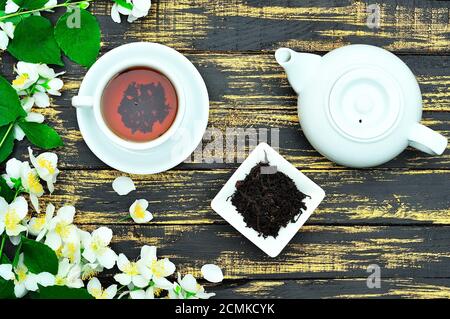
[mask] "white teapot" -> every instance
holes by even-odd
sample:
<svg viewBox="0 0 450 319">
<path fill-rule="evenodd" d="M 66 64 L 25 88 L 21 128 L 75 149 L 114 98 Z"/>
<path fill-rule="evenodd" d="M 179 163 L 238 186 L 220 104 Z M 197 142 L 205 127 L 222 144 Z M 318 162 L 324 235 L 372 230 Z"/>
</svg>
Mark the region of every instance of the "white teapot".
<svg viewBox="0 0 450 319">
<path fill-rule="evenodd" d="M 441 155 L 447 147 L 447 139 L 442 135 L 419 123 L 422 115 L 422 100 L 419 86 L 411 70 L 395 55 L 381 48 L 368 45 L 349 45 L 332 51 L 323 56 L 306 53 L 299 53 L 286 48 L 279 48 L 275 54 L 276 61 L 285 69 L 290 84 L 299 95 L 298 104 L 298 113 L 303 132 L 314 148 L 327 158 L 341 165 L 352 167 L 370 167 L 382 164 L 392 159 L 402 152 L 408 145 L 432 155 Z"/>
</svg>

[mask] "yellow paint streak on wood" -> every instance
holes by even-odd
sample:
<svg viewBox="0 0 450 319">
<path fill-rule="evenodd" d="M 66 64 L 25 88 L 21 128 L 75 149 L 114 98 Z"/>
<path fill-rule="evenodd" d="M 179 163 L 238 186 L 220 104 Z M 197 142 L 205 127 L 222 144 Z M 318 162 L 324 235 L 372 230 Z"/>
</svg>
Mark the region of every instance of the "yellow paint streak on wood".
<svg viewBox="0 0 450 319">
<path fill-rule="evenodd" d="M 308 31 L 318 33 L 322 38 L 313 37 L 314 40 L 304 39 L 287 39 L 278 41 L 279 46 L 288 45 L 310 51 L 324 50 L 328 51 L 332 49 L 349 43 L 351 38 L 365 36 L 376 39 L 381 39 L 381 43 L 385 43 L 384 47 L 393 50 L 423 50 L 427 52 L 448 50 L 450 42 L 447 36 L 448 32 L 448 8 L 413 7 L 396 3 L 381 3 L 381 30 L 370 30 L 366 25 L 367 15 L 367 4 L 360 1 L 356 1 L 340 6 L 301 6 L 297 7 L 260 5 L 256 6 L 249 5 L 243 0 L 224 1 L 192 0 L 179 1 L 175 0 L 166 0 L 152 6 L 149 16 L 134 23 L 125 33 L 112 36 L 108 39 L 103 39 L 104 45 L 111 45 L 126 38 L 163 43 L 178 49 L 194 49 L 195 42 L 207 38 L 209 32 L 220 32 L 220 28 L 227 28 L 226 18 L 243 18 L 243 23 L 257 19 L 266 20 L 274 20 L 275 23 L 287 20 L 311 25 Z M 97 2 L 93 5 L 94 13 L 100 15 L 109 15 L 112 3 Z M 336 31 L 327 33 L 331 25 Z M 214 24 L 210 21 L 219 21 Z"/>
<path fill-rule="evenodd" d="M 450 287 L 434 285 L 424 284 L 404 285 L 400 284 L 398 288 L 389 290 L 389 294 L 393 296 L 400 296 L 409 298 L 420 299 L 446 299 L 450 298 Z"/>
<path fill-rule="evenodd" d="M 235 289 L 235 293 L 242 294 L 250 296 L 270 296 L 274 289 L 281 288 L 284 284 L 284 282 L 280 281 L 253 281 L 243 287 L 239 287 Z"/>
<path fill-rule="evenodd" d="M 352 189 L 356 185 L 363 187 L 368 179 L 380 186 L 390 184 L 395 185 L 410 180 L 409 174 L 419 180 L 421 175 L 434 176 L 436 181 L 444 181 L 449 171 L 441 170 L 407 170 L 387 173 L 382 170 L 366 174 L 359 171 L 318 169 L 317 170 L 305 169 L 303 172 L 318 182 L 329 192 L 324 202 L 311 217 L 311 222 L 327 222 L 331 220 L 350 221 L 375 221 L 379 219 L 390 219 L 394 221 L 422 221 L 440 224 L 450 224 L 450 208 L 437 206 L 424 205 L 422 200 L 411 195 L 399 194 L 387 194 L 383 197 L 370 196 L 365 189 L 359 194 L 347 193 L 343 183 Z M 218 169 L 211 171 L 201 171 L 191 170 L 187 171 L 171 170 L 167 172 L 153 175 L 132 175 L 140 195 L 150 201 L 150 206 L 161 208 L 163 201 L 171 204 L 162 211 L 154 211 L 155 216 L 154 223 L 175 224 L 209 224 L 223 220 L 213 213 L 209 205 L 215 193 L 204 195 L 205 189 L 209 189 L 212 185 L 223 184 L 232 171 L 227 169 Z M 46 195 L 42 200 L 52 202 L 58 207 L 67 204 L 78 206 L 80 211 L 75 220 L 79 223 L 116 223 L 120 217 L 126 215 L 131 202 L 124 206 L 124 202 L 129 197 L 119 197 L 112 189 L 112 181 L 123 173 L 111 170 L 87 171 L 70 170 L 61 172 L 58 178 L 56 192 L 51 195 Z M 97 211 L 85 203 L 92 202 L 92 195 L 102 192 L 97 200 Z M 122 205 L 114 205 L 114 200 Z"/>
<path fill-rule="evenodd" d="M 266 112 L 257 112 L 244 110 L 232 109 L 225 110 L 215 109 L 210 109 L 210 118 L 209 125 L 212 125 L 220 129 L 225 132 L 227 128 L 236 128 L 240 127 L 242 128 L 254 126 L 257 127 L 273 127 L 277 128 L 289 126 L 298 126 L 298 117 L 294 114 L 269 114 Z"/>
<path fill-rule="evenodd" d="M 289 86 L 284 71 L 276 62 L 272 54 L 255 55 L 239 54 L 222 54 L 214 53 L 208 54 L 202 53 L 187 57 L 192 59 L 196 65 L 206 68 L 215 68 L 224 76 L 224 94 L 220 96 L 220 101 L 211 101 L 211 109 L 226 110 L 231 108 L 236 110 L 257 111 L 262 108 L 268 109 L 275 116 L 289 110 L 296 116 L 297 97 L 292 90 L 285 90 Z M 417 74 L 420 85 L 434 86 L 433 91 L 423 93 L 424 111 L 450 111 L 450 77 L 445 75 L 439 76 L 432 76 Z M 74 79 L 70 77 L 65 82 L 64 90 L 69 91 L 72 95 L 79 86 L 81 79 Z M 54 99 L 55 108 L 59 108 L 59 99 Z M 75 110 L 70 111 L 75 115 Z M 295 117 L 294 122 L 299 122 Z M 282 93 L 276 93 L 282 89 Z M 286 101 L 291 101 L 287 105 Z"/>
<path fill-rule="evenodd" d="M 348 212 L 348 217 L 353 220 L 368 220 L 380 218 L 387 219 L 400 219 L 430 222 L 437 224 L 450 224 L 450 209 L 444 210 L 435 210 L 424 207 L 423 209 L 417 204 L 412 207 L 411 204 L 412 200 L 410 196 L 404 196 L 393 194 L 394 202 L 390 199 L 383 200 L 378 206 L 370 205 L 373 201 L 369 198 L 361 198 L 357 195 L 354 202 L 358 203 L 357 207 Z M 342 210 L 346 210 L 344 207 Z"/>
<path fill-rule="evenodd" d="M 158 10 L 158 15 L 163 15 L 164 19 L 159 20 L 159 24 L 156 23 L 156 6 L 153 6 L 150 14 L 150 18 L 139 20 L 136 24 L 139 29 L 131 28 L 124 33 L 125 38 L 133 38 L 137 36 L 140 41 L 146 41 L 164 43 L 175 48 L 192 48 L 192 39 L 198 39 L 205 38 L 209 29 L 208 24 L 208 16 L 201 12 L 195 13 L 191 10 L 196 6 L 190 1 L 167 1 L 159 3 Z"/>
<path fill-rule="evenodd" d="M 246 274 L 259 275 L 269 273 L 277 274 L 298 273 L 345 272 L 357 269 L 364 269 L 368 266 L 357 259 L 352 259 L 352 256 L 361 256 L 368 255 L 377 256 L 381 263 L 389 263 L 389 267 L 401 267 L 412 263 L 425 262 L 431 258 L 431 254 L 420 252 L 414 252 L 413 249 L 402 248 L 407 242 L 401 239 L 370 240 L 371 233 L 375 235 L 382 228 L 372 227 L 332 227 L 333 233 L 352 234 L 359 234 L 364 233 L 369 239 L 365 241 L 359 241 L 347 242 L 343 244 L 339 242 L 333 243 L 327 242 L 322 244 L 316 243 L 291 243 L 289 251 L 284 253 L 283 257 L 289 261 L 278 262 L 276 258 L 271 262 L 261 262 L 249 259 L 244 253 L 231 251 L 222 256 L 219 261 L 220 265 L 229 271 L 225 272 L 232 278 L 236 278 Z M 323 231 L 330 231 L 330 227 L 312 226 L 306 226 L 299 234 L 301 237 L 303 232 L 308 233 L 319 233 Z M 241 269 L 236 269 L 236 263 L 237 259 L 243 265 L 252 265 Z M 399 262 L 392 261 L 393 255 Z M 444 256 L 436 256 L 432 258 L 438 259 Z"/>
<path fill-rule="evenodd" d="M 75 79 L 77 80 L 69 79 L 68 79 L 63 76 L 62 77 L 64 84 L 63 89 L 60 91 L 64 92 L 67 91 L 78 90 L 80 86 L 81 82 L 81 79 Z"/>
<path fill-rule="evenodd" d="M 333 226 L 305 226 L 299 234 L 300 242 L 291 243 L 281 257 L 275 259 L 250 257 L 243 251 L 221 249 L 216 259 L 207 261 L 216 263 L 222 267 L 227 278 L 243 278 L 254 275 L 301 273 L 346 272 L 365 269 L 368 263 L 376 260 L 387 269 L 418 268 L 440 262 L 445 258 L 449 257 L 449 253 L 429 252 L 421 248 L 426 237 L 416 237 L 410 238 L 398 237 L 384 238 L 378 234 L 390 227 L 375 227 L 365 226 L 361 227 Z M 155 231 L 148 235 L 134 227 L 123 228 L 114 236 L 114 244 L 122 243 L 137 249 L 144 244 L 156 245 L 164 251 L 162 255 L 176 259 L 184 273 L 192 272 L 197 274 L 201 265 L 204 261 L 200 259 L 193 261 L 185 254 L 170 255 L 170 251 L 180 243 L 189 245 L 188 240 L 193 240 L 203 233 L 210 230 L 197 226 L 176 225 L 172 226 L 153 226 Z M 236 232 L 225 231 L 221 233 L 216 233 L 219 241 L 230 239 L 241 238 Z M 323 243 L 307 240 L 301 243 L 301 236 L 321 236 L 322 233 L 326 239 Z M 354 235 L 358 240 L 348 241 L 349 235 Z M 87 226 L 90 231 L 95 226 Z"/>
<path fill-rule="evenodd" d="M 413 49 L 422 48 L 429 50 L 446 50 L 450 45 L 450 41 L 448 37 L 448 24 L 439 17 L 448 15 L 448 10 L 444 8 L 414 8 L 414 14 L 411 16 L 411 8 L 399 5 L 381 4 L 381 30 L 375 31 L 367 27 L 367 5 L 361 2 L 354 2 L 347 6 L 335 7 L 291 7 L 271 6 L 253 7 L 242 1 L 233 1 L 231 12 L 235 12 L 237 15 L 246 17 L 278 20 L 283 19 L 291 21 L 303 21 L 314 22 L 318 24 L 315 32 L 331 39 L 327 46 L 331 49 L 336 46 L 336 42 L 345 37 L 369 37 L 384 38 L 393 42 L 385 47 L 391 50 Z M 330 28 L 320 30 L 320 22 L 332 22 L 359 27 L 359 29 L 353 30 Z M 225 17 L 230 15 L 230 10 L 208 10 L 208 14 Z M 298 46 L 300 44 L 295 40 L 289 40 L 283 44 Z M 386 14 L 394 10 L 395 16 Z M 405 38 L 412 38 L 414 41 L 404 41 Z M 342 42 L 340 45 L 349 43 Z M 322 47 L 321 50 L 328 49 Z"/>
<path fill-rule="evenodd" d="M 450 287 L 417 282 L 412 279 L 407 278 L 405 279 L 390 279 L 382 280 L 381 284 L 383 289 L 383 285 L 394 286 L 386 292 L 376 292 L 380 289 L 373 289 L 373 293 L 363 294 L 355 293 L 357 294 L 340 294 L 332 297 L 335 298 L 363 298 L 392 297 L 396 297 L 418 299 L 446 299 L 450 298 Z M 361 285 L 365 285 L 365 281 L 361 280 Z"/>
<path fill-rule="evenodd" d="M 366 288 L 366 278 L 354 278 L 352 279 L 309 280 L 298 280 L 294 282 L 273 280 L 267 281 L 263 281 L 255 280 L 234 289 L 235 293 L 241 296 L 259 297 L 290 296 L 293 298 L 300 296 L 308 298 L 306 294 L 312 287 L 316 290 L 314 296 L 327 299 L 330 298 L 348 299 L 355 298 L 369 298 L 394 297 L 424 299 L 450 298 L 450 288 L 445 286 L 424 283 L 419 280 L 410 278 L 382 279 L 381 285 L 381 289 L 370 289 Z M 349 291 L 354 290 L 362 292 L 352 293 L 345 293 L 339 291 Z"/>
<path fill-rule="evenodd" d="M 307 7 L 270 6 L 253 7 L 244 3 L 243 1 L 233 1 L 233 2 L 228 9 L 232 10 L 213 11 L 209 10 L 208 12 L 217 16 L 225 17 L 230 15 L 230 11 L 234 11 L 241 16 L 256 18 L 272 19 L 276 20 L 285 19 L 292 21 L 312 21 L 325 22 L 329 21 L 336 22 L 344 22 L 350 24 L 354 22 L 354 18 L 349 13 L 349 7 L 315 7 L 311 6 Z M 355 6 L 361 6 L 360 4 L 354 3 Z"/>
</svg>

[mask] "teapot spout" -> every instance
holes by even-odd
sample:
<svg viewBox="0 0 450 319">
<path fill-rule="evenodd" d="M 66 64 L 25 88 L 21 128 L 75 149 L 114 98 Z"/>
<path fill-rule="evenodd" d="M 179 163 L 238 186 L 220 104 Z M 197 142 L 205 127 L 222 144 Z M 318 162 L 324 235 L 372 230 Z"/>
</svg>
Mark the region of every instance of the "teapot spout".
<svg viewBox="0 0 450 319">
<path fill-rule="evenodd" d="M 315 54 L 303 53 L 299 53 L 287 48 L 279 48 L 275 53 L 275 58 L 278 63 L 285 69 L 289 82 L 297 94 L 299 94 L 317 71 L 321 60 L 321 56 Z"/>
</svg>

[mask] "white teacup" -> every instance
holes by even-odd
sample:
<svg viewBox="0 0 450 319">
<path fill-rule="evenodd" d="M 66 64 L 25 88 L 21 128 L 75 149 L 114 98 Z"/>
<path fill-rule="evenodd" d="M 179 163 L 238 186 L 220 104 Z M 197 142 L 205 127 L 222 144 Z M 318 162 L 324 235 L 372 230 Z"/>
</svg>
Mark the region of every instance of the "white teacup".
<svg viewBox="0 0 450 319">
<path fill-rule="evenodd" d="M 74 96 L 72 99 L 72 105 L 77 108 L 92 108 L 96 122 L 100 129 L 109 139 L 118 145 L 131 150 L 144 150 L 152 148 L 168 140 L 178 129 L 185 113 L 185 95 L 182 86 L 174 71 L 146 59 L 139 60 L 134 59 L 131 61 L 126 61 L 112 65 L 107 73 L 99 76 L 98 84 L 93 96 Z M 158 71 L 167 77 L 175 88 L 178 102 L 177 114 L 170 128 L 160 136 L 150 141 L 144 142 L 135 142 L 123 139 L 114 133 L 107 125 L 102 115 L 101 108 L 101 103 L 102 95 L 110 80 L 122 72 L 135 67 L 144 67 Z"/>
</svg>

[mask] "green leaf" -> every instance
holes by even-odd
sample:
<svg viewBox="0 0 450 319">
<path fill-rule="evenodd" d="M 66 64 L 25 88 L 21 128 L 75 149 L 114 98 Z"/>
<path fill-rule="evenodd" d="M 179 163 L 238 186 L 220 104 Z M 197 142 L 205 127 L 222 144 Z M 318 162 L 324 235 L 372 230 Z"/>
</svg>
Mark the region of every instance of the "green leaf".
<svg viewBox="0 0 450 319">
<path fill-rule="evenodd" d="M 55 28 L 55 37 L 59 46 L 70 59 L 75 62 L 86 67 L 90 67 L 95 62 L 100 50 L 100 43 L 101 39 L 100 28 L 96 17 L 87 11 L 82 9 L 72 9 L 59 18 Z"/>
<path fill-rule="evenodd" d="M 56 275 L 58 270 L 58 259 L 54 251 L 48 246 L 42 243 L 29 239 L 25 237 L 22 237 L 22 251 L 24 255 L 24 263 L 31 272 L 37 274 L 43 272 L 49 272 L 52 274 Z"/>
<path fill-rule="evenodd" d="M 13 201 L 15 194 L 14 190 L 11 189 L 7 184 L 5 179 L 1 176 L 0 177 L 0 197 L 2 197 L 9 203 L 11 203 Z M 1 265 L 1 261 L 0 263 Z"/>
<path fill-rule="evenodd" d="M 116 3 L 122 7 L 130 10 L 133 8 L 133 4 L 131 3 L 126 2 L 126 0 L 112 0 Z"/>
<path fill-rule="evenodd" d="M 22 107 L 17 93 L 13 87 L 9 83 L 6 79 L 0 76 L 0 127 L 10 123 L 14 121 L 19 117 L 25 117 L 26 113 Z M 1 137 L 4 135 L 1 135 L 0 140 L 1 142 Z"/>
<path fill-rule="evenodd" d="M 1 163 L 8 158 L 8 156 L 12 153 L 14 144 L 14 131 L 13 129 L 14 123 L 10 123 L 10 124 L 0 127 L 0 163 Z"/>
<path fill-rule="evenodd" d="M 9 264 L 11 263 L 8 257 L 3 253 L 1 258 L 0 259 L 0 264 Z"/>
<path fill-rule="evenodd" d="M 86 288 L 70 288 L 66 286 L 53 286 L 47 287 L 39 286 L 39 292 L 35 296 L 35 298 L 44 299 L 94 299 L 88 292 Z"/>
<path fill-rule="evenodd" d="M 15 190 L 17 190 L 21 188 L 22 186 L 22 181 L 21 177 L 17 178 L 14 178 L 10 177 L 11 182 L 14 184 L 13 186 Z"/>
<path fill-rule="evenodd" d="M 63 65 L 61 58 L 61 53 L 53 33 L 53 26 L 49 20 L 40 16 L 31 16 L 21 21 L 17 26 L 14 33 L 14 38 L 10 43 L 7 49 L 16 59 L 27 62 L 34 63 L 39 63 Z"/>
<path fill-rule="evenodd" d="M 5 10 L 5 7 L 7 0 L 0 0 L 0 10 L 3 11 Z"/>
<path fill-rule="evenodd" d="M 89 1 L 85 1 L 78 3 L 78 5 L 77 6 L 82 9 L 86 9 L 88 8 L 90 4 Z"/>
<path fill-rule="evenodd" d="M 18 264 L 20 257 L 23 241 L 21 236 L 21 239 L 18 246 L 16 246 L 14 256 L 13 261 L 12 263 L 14 268 L 16 268 Z"/>
<path fill-rule="evenodd" d="M 36 9 L 43 8 L 44 6 L 48 1 L 49 0 L 14 0 L 14 1 L 19 7 L 23 9 L 27 9 L 31 10 Z"/>
<path fill-rule="evenodd" d="M 15 298 L 14 291 L 14 283 L 12 280 L 8 281 L 4 280 L 1 276 L 0 278 L 0 299 L 10 299 Z M 8 257 L 3 253 L 0 259 L 0 264 L 9 264 L 11 263 Z"/>
<path fill-rule="evenodd" d="M 6 255 L 4 251 L 3 250 L 2 255 L 0 259 L 0 264 L 10 264 L 11 262 L 7 255 Z M 0 236 L 0 242 L 2 241 L 2 237 L 7 235 L 5 234 L 2 236 Z"/>
<path fill-rule="evenodd" d="M 11 280 L 7 281 L 0 277 L 0 299 L 15 299 L 14 288 L 14 282 Z"/>
<path fill-rule="evenodd" d="M 61 138 L 55 130 L 47 125 L 46 124 L 30 122 L 20 121 L 19 126 L 21 127 L 29 141 L 33 144 L 43 149 L 52 149 L 63 145 Z"/>
</svg>

